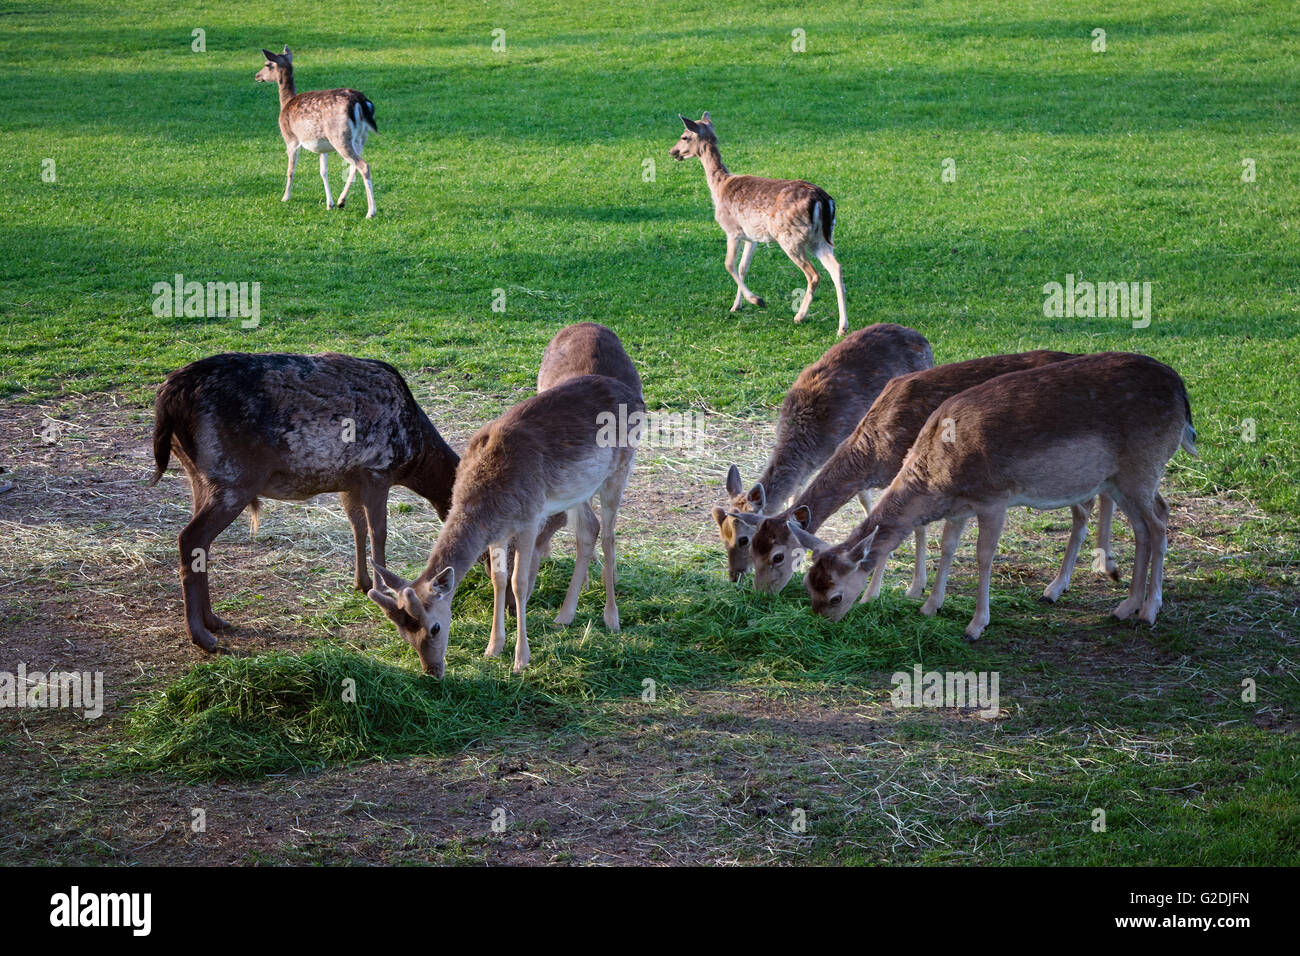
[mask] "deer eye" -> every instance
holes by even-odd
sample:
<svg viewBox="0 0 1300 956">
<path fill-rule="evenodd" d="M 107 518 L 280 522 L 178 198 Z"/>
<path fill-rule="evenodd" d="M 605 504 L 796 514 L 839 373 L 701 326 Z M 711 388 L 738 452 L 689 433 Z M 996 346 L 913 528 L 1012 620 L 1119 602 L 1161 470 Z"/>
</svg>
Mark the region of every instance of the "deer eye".
<svg viewBox="0 0 1300 956">
<path fill-rule="evenodd" d="M 838 606 L 842 601 L 842 594 L 836 594 L 831 597 L 828 603 L 832 606 Z"/>
<path fill-rule="evenodd" d="M 431 636 L 436 636 L 440 632 L 441 628 L 441 624 L 436 622 L 430 630 Z"/>
<path fill-rule="evenodd" d="M 737 545 L 742 547 L 748 545 L 750 541 L 749 537 L 743 536 L 737 539 Z"/>
<path fill-rule="evenodd" d="M 773 564 L 779 564 L 783 563 L 785 557 L 784 553 L 778 553 L 773 555 L 771 560 Z"/>
</svg>

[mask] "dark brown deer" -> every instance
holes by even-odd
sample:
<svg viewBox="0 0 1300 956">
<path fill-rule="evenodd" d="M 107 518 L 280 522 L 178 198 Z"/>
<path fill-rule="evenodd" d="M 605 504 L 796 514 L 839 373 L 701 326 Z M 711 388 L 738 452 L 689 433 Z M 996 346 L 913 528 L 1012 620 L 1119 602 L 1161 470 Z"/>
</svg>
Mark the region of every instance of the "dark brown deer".
<svg viewBox="0 0 1300 956">
<path fill-rule="evenodd" d="M 1024 506 L 1045 510 L 1069 506 L 1106 492 L 1125 513 L 1135 531 L 1135 565 L 1129 594 L 1113 613 L 1121 621 L 1136 614 L 1151 625 L 1160 611 L 1168 509 L 1158 490 L 1167 463 L 1180 447 L 1195 456 L 1191 411 L 1184 383 L 1174 370 L 1147 356 L 1125 353 L 1101 353 L 1000 376 L 946 400 L 930 415 L 896 475 L 869 516 L 844 543 L 817 554 L 804 580 L 815 612 L 838 621 L 867 578 L 912 528 L 944 517 L 951 522 L 944 534 L 944 550 L 955 549 L 963 525 L 973 516 L 980 523 L 977 550 L 979 574 L 976 612 L 965 632 L 967 639 L 976 640 L 988 624 L 991 568 L 1008 507 Z M 936 579 L 934 595 L 941 605 L 945 581 Z"/>
<path fill-rule="evenodd" d="M 211 542 L 247 507 L 256 526 L 260 497 L 301 501 L 325 492 L 338 492 L 354 532 L 356 588 L 364 592 L 372 588 L 366 558 L 367 531 L 374 560 L 385 561 L 387 498 L 391 485 L 402 485 L 428 499 L 443 519 L 449 513 L 458 458 L 414 399 L 400 372 L 383 362 L 330 353 L 316 355 L 228 353 L 196 361 L 170 374 L 156 395 L 153 443 L 156 469 L 150 484 L 158 483 L 173 452 L 190 478 L 194 515 L 178 539 L 187 628 L 192 642 L 210 652 L 218 645 L 212 632 L 229 626 L 212 612 L 208 578 Z"/>
<path fill-rule="evenodd" d="M 545 349 L 538 376 L 537 389 L 539 394 L 570 379 L 586 375 L 604 375 L 622 382 L 641 396 L 642 384 L 635 366 L 615 333 L 603 325 L 584 322 L 566 326 L 556 334 Z M 556 618 L 556 624 L 567 625 L 573 622 L 579 595 L 585 585 L 590 564 L 600 529 L 599 521 L 589 502 L 585 502 L 566 512 L 552 516 L 546 523 L 538 539 L 534 554 L 534 579 L 541 559 L 549 554 L 551 538 L 567 521 L 577 540 L 576 563 L 566 597 Z"/>
<path fill-rule="evenodd" d="M 812 534 L 862 488 L 886 487 L 901 467 L 907 452 L 931 413 L 946 399 L 1000 375 L 1081 357 L 1071 353 L 1041 350 L 1023 353 L 992 356 L 938 366 L 894 378 L 885 387 L 850 436 L 844 440 L 792 507 L 764 519 L 754 532 L 751 543 L 755 589 L 775 594 L 786 586 L 793 573 L 794 559 L 798 551 L 823 549 L 827 546 Z M 1072 507 L 1073 525 L 1061 572 L 1043 594 L 1048 601 L 1055 601 L 1068 586 L 1086 529 L 1091 501 Z M 1097 542 L 1100 569 L 1117 577 L 1110 540 L 1114 503 L 1106 495 L 1101 496 Z M 880 561 L 864 594 L 864 600 L 874 599 L 879 594 L 885 565 Z M 924 563 L 919 581 L 914 578 L 908 597 L 919 600 L 924 590 Z M 925 526 L 916 528 L 918 553 L 924 553 Z"/>
<path fill-rule="evenodd" d="M 375 571 L 383 585 L 368 592 L 417 651 L 426 673 L 440 678 L 444 672 L 452 599 L 467 570 L 486 547 L 493 552 L 494 618 L 486 656 L 500 655 L 505 644 L 505 560 L 499 556 L 512 544 L 515 551 L 512 578 L 518 630 L 513 670 L 520 673 L 530 661 L 525 612 L 534 582 L 532 557 L 538 534 L 551 516 L 571 510 L 599 494 L 606 601 L 603 620 L 612 632 L 621 626 L 615 598 L 615 524 L 620 501 L 635 455 L 636 433 L 625 443 L 606 441 L 607 421 L 645 414 L 640 392 L 606 375 L 573 377 L 517 405 L 473 435 L 457 470 L 452 507 L 423 572 L 410 583 L 376 564 Z"/>
<path fill-rule="evenodd" d="M 324 186 L 327 210 L 334 207 L 328 176 L 328 154 L 336 151 L 349 165 L 348 175 L 337 204 L 341 210 L 358 171 L 362 174 L 368 204 L 367 219 L 376 215 L 370 166 L 361 156 L 369 131 L 377 131 L 373 104 L 363 93 L 347 88 L 296 93 L 293 75 L 292 54 L 286 45 L 281 55 L 263 49 L 266 64 L 254 75 L 257 82 L 273 82 L 278 85 L 280 105 L 279 124 L 288 155 L 286 187 L 281 201 L 287 202 L 290 198 L 298 152 L 302 148 L 320 155 L 320 171 Z"/>
<path fill-rule="evenodd" d="M 819 360 L 803 370 L 785 396 L 778 417 L 775 446 L 757 483 L 745 492 L 737 466 L 731 464 L 726 477 L 727 505 L 712 509 L 726 551 L 730 579 L 737 582 L 751 566 L 751 536 L 766 513 L 783 508 L 851 432 L 891 378 L 934 366 L 930 344 L 920 333 L 900 325 L 883 323 L 859 330 L 828 349 Z M 869 498 L 863 493 L 862 505 L 869 510 Z"/>
<path fill-rule="evenodd" d="M 805 275 L 808 284 L 794 323 L 804 321 L 820 280 L 811 258 L 817 258 L 828 271 L 836 290 L 839 317 L 838 334 L 844 336 L 848 327 L 842 269 L 834 254 L 835 203 L 824 190 L 808 182 L 732 174 L 722 162 L 710 114 L 706 111 L 698 122 L 679 115 L 686 130 L 669 154 L 677 161 L 696 156 L 702 161 L 717 221 L 727 237 L 726 268 L 738 287 L 731 311 L 740 312 L 745 301 L 764 308 L 766 303 L 746 286 L 745 279 L 757 243 L 776 242 Z M 743 242 L 744 248 L 737 266 L 737 248 Z"/>
</svg>

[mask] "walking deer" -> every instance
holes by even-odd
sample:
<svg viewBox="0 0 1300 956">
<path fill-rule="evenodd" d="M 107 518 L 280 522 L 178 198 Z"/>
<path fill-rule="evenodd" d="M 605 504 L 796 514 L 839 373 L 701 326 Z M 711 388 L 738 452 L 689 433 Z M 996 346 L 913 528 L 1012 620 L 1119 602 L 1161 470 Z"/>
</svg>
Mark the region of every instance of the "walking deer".
<svg viewBox="0 0 1300 956">
<path fill-rule="evenodd" d="M 530 660 L 525 611 L 534 583 L 532 558 L 538 534 L 549 517 L 574 508 L 599 494 L 601 509 L 600 531 L 606 601 L 603 618 L 610 631 L 618 631 L 620 622 L 615 596 L 615 524 L 620 501 L 635 455 L 635 434 L 625 445 L 605 440 L 605 422 L 645 411 L 640 394 L 626 384 L 606 376 L 590 375 L 572 378 L 522 402 L 478 431 L 471 439 L 457 471 L 452 506 L 423 573 L 408 582 L 377 564 L 374 571 L 382 584 L 368 593 L 417 651 L 425 672 L 439 678 L 444 674 L 452 599 L 467 570 L 484 548 L 492 550 L 493 622 L 486 656 L 497 656 L 505 648 L 505 549 L 513 543 L 515 553 L 512 578 L 517 622 L 514 672 L 521 672 Z"/>
<path fill-rule="evenodd" d="M 863 488 L 885 487 L 898 472 L 911 445 L 932 412 L 946 399 L 1008 372 L 1040 367 L 1080 357 L 1071 353 L 1043 350 L 994 356 L 941 365 L 893 378 L 885 387 L 849 437 L 842 442 L 795 503 L 786 510 L 763 519 L 754 532 L 751 545 L 756 590 L 777 593 L 791 580 L 796 553 L 802 550 L 823 550 L 828 546 L 814 536 L 819 527 Z M 1046 600 L 1055 601 L 1068 585 L 1086 529 L 1092 502 L 1072 506 L 1073 525 L 1061 571 L 1043 594 Z M 1096 569 L 1117 576 L 1110 539 L 1114 502 L 1103 494 L 1100 501 Z M 920 600 L 925 588 L 925 525 L 916 528 L 917 567 L 907 597 Z M 886 561 L 878 563 L 862 600 L 873 600 L 880 592 Z"/>
<path fill-rule="evenodd" d="M 930 343 L 918 332 L 896 324 L 882 323 L 859 330 L 828 349 L 821 358 L 801 372 L 785 397 L 778 416 L 775 445 L 756 484 L 745 492 L 738 468 L 732 463 L 726 475 L 726 505 L 712 509 L 726 551 L 730 581 L 738 581 L 751 566 L 751 536 L 769 507 L 781 509 L 852 431 L 890 378 L 934 366 Z M 864 508 L 870 510 L 870 500 L 865 491 L 861 497 Z"/>
<path fill-rule="evenodd" d="M 930 415 L 896 475 L 869 516 L 842 544 L 818 553 L 804 580 L 815 612 L 837 621 L 847 612 L 851 597 L 910 529 L 947 517 L 942 550 L 951 556 L 968 519 L 978 519 L 978 591 L 975 615 L 965 630 L 966 638 L 976 640 L 989 622 L 989 592 L 992 563 L 1008 507 L 1023 506 L 1044 510 L 1069 506 L 1106 492 L 1125 513 L 1135 531 L 1135 565 L 1129 594 L 1112 614 L 1123 621 L 1137 612 L 1141 620 L 1153 625 L 1161 606 L 1168 508 L 1158 489 L 1166 464 L 1179 447 L 1196 456 L 1190 406 L 1183 381 L 1174 370 L 1146 356 L 1126 353 L 1103 353 L 1003 375 L 947 399 Z M 935 611 L 942 605 L 946 580 L 938 575 L 932 596 Z"/>
<path fill-rule="evenodd" d="M 369 131 L 377 131 L 373 104 L 363 93 L 347 88 L 296 93 L 293 75 L 292 54 L 286 44 L 281 55 L 263 49 L 266 64 L 254 75 L 257 82 L 274 82 L 278 85 L 280 105 L 279 124 L 288 155 L 286 185 L 282 201 L 287 202 L 290 198 L 298 152 L 302 148 L 320 155 L 320 173 L 324 186 L 327 210 L 334 207 L 328 176 L 328 154 L 336 151 L 349 165 L 348 175 L 336 206 L 342 209 L 359 169 L 362 176 L 368 204 L 367 218 L 374 218 L 376 210 L 369 164 L 361 157 Z"/>
<path fill-rule="evenodd" d="M 766 304 L 746 286 L 745 279 L 757 244 L 775 241 L 804 274 L 808 284 L 794 322 L 799 323 L 805 319 L 820 279 L 811 259 L 818 258 L 830 276 L 836 290 L 839 317 L 838 334 L 842 337 L 848 329 L 845 295 L 841 267 L 834 254 L 835 203 L 824 190 L 808 182 L 732 174 L 722 162 L 711 117 L 706 110 L 698 122 L 679 115 L 686 129 L 669 154 L 678 162 L 694 156 L 701 159 L 714 207 L 715 218 L 727 237 L 726 268 L 738 287 L 731 311 L 740 312 L 745 301 L 763 308 Z M 742 243 L 744 247 L 737 266 L 737 249 Z"/>
<path fill-rule="evenodd" d="M 402 485 L 431 501 L 441 518 L 448 514 L 458 459 L 412 396 L 401 374 L 387 363 L 332 353 L 315 355 L 227 353 L 196 361 L 170 374 L 156 396 L 153 442 L 156 470 L 149 485 L 157 484 L 174 453 L 190 479 L 194 516 L 179 536 L 180 570 L 188 632 L 193 643 L 211 652 L 218 644 L 212 632 L 230 626 L 212 612 L 208 578 L 211 542 L 247 507 L 256 526 L 261 497 L 300 501 L 321 493 L 338 492 L 352 527 L 355 547 L 355 588 L 364 592 L 372 588 L 366 560 L 367 531 L 375 562 L 385 562 L 387 495 L 392 484 Z"/>
<path fill-rule="evenodd" d="M 586 375 L 603 375 L 620 381 L 641 397 L 642 383 L 635 367 L 615 332 L 602 325 L 584 322 L 567 326 L 559 331 L 547 345 L 539 371 L 537 389 L 539 393 L 574 378 Z M 589 566 L 600 530 L 599 521 L 589 501 L 549 518 L 538 538 L 534 554 L 532 574 L 535 578 L 540 560 L 549 555 L 552 536 L 567 523 L 574 532 L 577 542 L 576 563 L 566 597 L 556 618 L 556 624 L 572 624 L 579 595 L 586 582 Z"/>
</svg>

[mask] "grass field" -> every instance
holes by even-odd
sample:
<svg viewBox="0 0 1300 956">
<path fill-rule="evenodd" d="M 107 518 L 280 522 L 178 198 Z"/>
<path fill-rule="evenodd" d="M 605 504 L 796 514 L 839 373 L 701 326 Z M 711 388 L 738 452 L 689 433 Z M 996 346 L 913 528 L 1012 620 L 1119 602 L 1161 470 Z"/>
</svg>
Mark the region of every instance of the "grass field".
<svg viewBox="0 0 1300 956">
<path fill-rule="evenodd" d="M 781 3 L 337 3 L 323 22 L 318 4 L 229 2 L 193 10 L 0 0 L 4 205 L 0 220 L 0 486 L 0 660 L 0 667 L 103 669 L 111 704 L 98 722 L 63 713 L 0 712 L 0 754 L 15 770 L 0 795 L 0 862 L 673 862 L 1300 863 L 1297 641 L 1300 427 L 1300 174 L 1300 14 L 1290 2 L 850 3 L 798 12 Z M 824 281 L 807 324 L 791 324 L 798 270 L 773 246 L 759 250 L 748 282 L 769 307 L 728 314 L 733 291 L 700 165 L 669 160 L 680 121 L 708 109 L 731 171 L 811 179 L 835 196 L 851 327 L 898 321 L 927 335 L 939 362 L 1031 348 L 1143 351 L 1176 367 L 1189 387 L 1201 458 L 1175 457 L 1165 491 L 1174 509 L 1165 610 L 1154 630 L 1106 622 L 1118 590 L 1083 570 L 1058 608 L 1035 603 L 1065 540 L 1062 514 L 1016 516 L 995 569 L 992 625 L 976 647 L 959 640 L 973 601 L 973 543 L 964 545 L 943 614 L 924 620 L 900 591 L 905 550 L 883 598 L 834 626 L 813 617 L 797 582 L 773 599 L 727 585 L 709 514 L 729 460 L 754 477 L 788 383 L 835 340 L 834 290 Z M 240 625 L 223 655 L 206 662 L 184 639 L 173 542 L 189 511 L 179 476 L 145 491 L 152 391 L 170 369 L 217 351 L 345 351 L 396 363 L 435 422 L 455 444 L 531 390 L 543 346 L 562 325 L 586 319 L 615 328 L 640 368 L 649 407 L 706 414 L 711 442 L 704 453 L 644 455 L 620 526 L 622 635 L 600 626 L 597 575 L 571 629 L 550 625 L 573 563 L 567 540 L 540 579 L 531 670 L 482 659 L 492 598 L 480 571 L 459 597 L 446 681 L 434 685 L 374 606 L 349 591 L 350 543 L 336 502 L 272 506 L 258 541 L 245 541 L 242 519 L 217 542 L 216 610 Z M 304 152 L 288 205 L 274 88 L 252 82 L 263 48 L 293 47 L 298 90 L 353 86 L 374 100 L 379 130 L 368 142 L 379 216 L 366 222 L 359 183 L 345 210 L 326 212 L 314 158 Z M 916 665 L 1001 673 L 1003 711 L 996 719 L 890 707 L 890 673 Z M 260 284 L 260 323 L 154 315 L 154 287 L 175 277 Z M 1152 283 L 1152 319 L 1044 317 L 1044 284 L 1079 280 Z M 390 520 L 403 573 L 423 563 L 438 524 L 421 500 L 395 495 Z M 337 701 L 345 677 L 358 681 L 363 707 Z M 1117 523 L 1124 574 L 1133 555 L 1127 526 Z M 209 807 L 209 830 L 190 829 L 192 808 Z"/>
</svg>

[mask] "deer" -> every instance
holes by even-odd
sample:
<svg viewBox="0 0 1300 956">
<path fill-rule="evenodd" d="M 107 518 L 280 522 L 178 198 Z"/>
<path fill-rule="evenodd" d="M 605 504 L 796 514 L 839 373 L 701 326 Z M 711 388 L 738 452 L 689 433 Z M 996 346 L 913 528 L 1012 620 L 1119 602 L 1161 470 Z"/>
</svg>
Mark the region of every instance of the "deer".
<svg viewBox="0 0 1300 956">
<path fill-rule="evenodd" d="M 254 81 L 277 83 L 280 103 L 279 123 L 288 156 L 288 169 L 282 202 L 289 202 L 298 153 L 303 148 L 320 155 L 320 172 L 324 186 L 327 211 L 335 206 L 331 193 L 328 172 L 328 155 L 336 151 L 348 163 L 349 169 L 344 187 L 338 198 L 337 207 L 342 210 L 358 170 L 362 176 L 368 204 L 366 219 L 375 218 L 376 210 L 369 164 L 361 157 L 369 131 L 378 132 L 373 103 L 359 91 L 346 88 L 295 93 L 291 50 L 285 45 L 282 55 L 263 49 L 266 64 L 255 74 Z"/>
<path fill-rule="evenodd" d="M 1073 353 L 1041 350 L 992 356 L 941 365 L 896 377 L 889 381 L 853 431 L 841 444 L 790 508 L 764 518 L 752 534 L 751 545 L 755 590 L 778 594 L 793 576 L 795 556 L 802 551 L 824 550 L 829 546 L 815 535 L 820 526 L 862 488 L 885 487 L 898 472 L 911 445 L 932 412 L 946 399 L 984 382 L 1010 372 L 1039 367 L 1080 357 Z M 1068 586 L 1086 530 L 1092 501 L 1072 506 L 1073 523 L 1061 571 L 1044 592 L 1044 601 L 1055 602 Z M 1103 493 L 1100 498 L 1095 570 L 1119 578 L 1111 547 L 1111 526 L 1115 503 Z M 874 600 L 881 591 L 885 561 L 878 563 L 861 600 Z M 925 586 L 923 559 L 907 593 L 908 598 L 920 600 Z M 917 554 L 925 554 L 926 529 L 920 525 L 915 531 Z M 926 604 L 922 613 L 933 614 L 935 606 Z"/>
<path fill-rule="evenodd" d="M 819 259 L 835 286 L 839 318 L 837 335 L 843 336 L 849 328 L 841 266 L 834 254 L 833 237 L 836 213 L 835 202 L 823 189 L 803 180 L 784 180 L 732 174 L 722 161 L 710 115 L 706 110 L 697 122 L 678 114 L 686 130 L 668 153 L 677 162 L 698 156 L 703 166 L 716 220 L 727 238 L 725 267 L 738 289 L 730 312 L 739 313 L 747 302 L 764 309 L 767 304 L 747 287 L 745 280 L 757 243 L 776 242 L 806 277 L 807 287 L 793 322 L 800 323 L 806 318 L 820 277 L 811 259 Z M 737 266 L 737 249 L 742 243 L 744 247 Z"/>
<path fill-rule="evenodd" d="M 355 548 L 354 588 L 364 593 L 371 589 L 365 542 L 379 565 L 385 561 L 388 490 L 399 484 L 428 499 L 443 519 L 452 506 L 454 479 L 459 459 L 415 400 L 401 374 L 388 363 L 333 353 L 312 355 L 224 353 L 193 362 L 169 374 L 156 395 L 153 440 L 155 471 L 148 485 L 157 485 L 174 454 L 190 480 L 193 516 L 177 538 L 186 623 L 191 642 L 209 653 L 217 649 L 216 632 L 231 626 L 213 613 L 208 579 L 212 541 L 246 508 L 256 531 L 262 498 L 303 501 L 320 493 L 337 492 L 352 528 Z"/>
<path fill-rule="evenodd" d="M 800 373 L 783 400 L 778 417 L 774 447 L 757 482 L 746 491 L 737 465 L 730 464 L 725 479 L 726 502 L 711 510 L 726 552 L 729 580 L 737 583 L 751 568 L 751 537 L 770 505 L 779 510 L 831 456 L 840 442 L 847 437 L 891 378 L 934 366 L 931 345 L 919 332 L 899 325 L 882 322 L 857 331 L 838 342 Z M 860 498 L 863 508 L 870 511 L 870 495 L 864 491 Z"/>
<path fill-rule="evenodd" d="M 502 416 L 482 427 L 471 439 L 457 471 L 450 511 L 422 572 L 409 582 L 376 563 L 374 568 L 381 585 L 367 592 L 417 652 L 424 673 L 440 680 L 444 676 L 454 594 L 471 564 L 485 548 L 491 550 L 494 615 L 485 657 L 500 656 L 505 644 L 506 549 L 513 546 L 515 555 L 510 577 L 516 609 L 516 640 L 513 671 L 520 674 L 531 661 L 526 626 L 527 604 L 535 583 L 533 554 L 538 534 L 551 516 L 569 511 L 599 495 L 605 593 L 604 623 L 611 632 L 619 632 L 620 620 L 615 595 L 616 564 L 614 527 L 621 498 L 634 460 L 640 426 L 630 427 L 625 435 L 615 435 L 610 422 L 638 423 L 644 419 L 644 405 L 640 393 L 621 381 L 597 374 L 571 378 L 515 405 Z"/>
<path fill-rule="evenodd" d="M 842 619 L 853 595 L 908 531 L 927 522 L 948 518 L 943 538 L 944 554 L 953 554 L 965 525 L 972 516 L 978 521 L 978 588 L 975 614 L 963 633 L 968 641 L 976 641 L 990 622 L 989 591 L 992 565 L 1008 507 L 1021 506 L 1047 510 L 1074 505 L 1104 493 L 1111 497 L 1132 523 L 1135 541 L 1135 563 L 1129 593 L 1111 614 L 1121 621 L 1133 616 L 1153 626 L 1161 606 L 1168 507 L 1158 490 L 1166 465 L 1179 448 L 1197 457 L 1190 404 L 1183 380 L 1174 369 L 1142 354 L 1110 352 L 1090 355 L 1002 375 L 947 399 L 930 414 L 898 471 L 868 517 L 839 545 L 817 552 L 804 581 L 815 612 L 832 620 Z M 933 589 L 934 610 L 941 608 L 946 581 L 939 575 Z"/>
<path fill-rule="evenodd" d="M 642 387 L 640 376 L 617 335 L 606 326 L 584 321 L 564 327 L 549 342 L 544 352 L 537 380 L 537 390 L 539 394 L 570 379 L 585 375 L 604 375 L 622 382 L 641 397 Z M 572 625 L 579 596 L 586 583 L 589 566 L 600 531 L 599 521 L 589 501 L 549 518 L 538 537 L 534 553 L 532 573 L 535 579 L 540 561 L 549 554 L 551 538 L 566 523 L 574 531 L 577 542 L 576 563 L 565 599 L 554 621 L 560 625 Z"/>
</svg>

